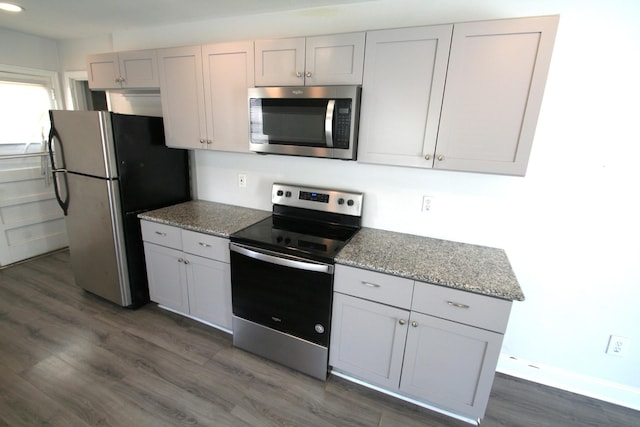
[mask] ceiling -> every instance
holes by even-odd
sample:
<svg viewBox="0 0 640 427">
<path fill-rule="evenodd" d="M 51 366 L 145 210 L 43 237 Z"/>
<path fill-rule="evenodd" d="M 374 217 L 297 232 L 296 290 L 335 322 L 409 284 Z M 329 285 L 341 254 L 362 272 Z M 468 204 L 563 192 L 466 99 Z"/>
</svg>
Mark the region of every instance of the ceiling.
<svg viewBox="0 0 640 427">
<path fill-rule="evenodd" d="M 85 38 L 109 34 L 129 29 L 192 22 L 244 15 L 269 13 L 361 2 L 370 0 L 5 0 L 22 6 L 25 10 L 17 15 L 0 11 L 0 27 L 12 30 L 54 39 Z"/>
</svg>

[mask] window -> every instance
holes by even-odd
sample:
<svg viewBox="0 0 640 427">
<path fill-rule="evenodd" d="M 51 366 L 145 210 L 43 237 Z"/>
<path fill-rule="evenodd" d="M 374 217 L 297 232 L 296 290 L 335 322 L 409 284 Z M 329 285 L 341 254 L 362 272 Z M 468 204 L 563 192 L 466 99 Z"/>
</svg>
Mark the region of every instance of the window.
<svg viewBox="0 0 640 427">
<path fill-rule="evenodd" d="M 49 110 L 57 107 L 50 77 L 15 73 L 0 72 L 0 155 L 15 155 L 44 152 L 50 126 Z M 39 163 L 40 159 L 28 157 L 19 161 Z"/>
</svg>

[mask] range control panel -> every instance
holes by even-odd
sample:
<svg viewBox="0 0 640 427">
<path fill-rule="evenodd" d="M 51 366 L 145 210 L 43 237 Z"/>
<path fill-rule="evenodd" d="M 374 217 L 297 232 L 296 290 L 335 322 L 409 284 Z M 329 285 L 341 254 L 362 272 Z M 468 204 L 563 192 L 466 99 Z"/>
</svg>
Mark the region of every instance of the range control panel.
<svg viewBox="0 0 640 427">
<path fill-rule="evenodd" d="M 334 190 L 323 188 L 315 188 L 290 184 L 274 183 L 272 190 L 272 203 L 282 205 L 309 209 L 355 216 L 361 217 L 362 213 L 363 193 L 354 192 L 339 190 Z"/>
</svg>

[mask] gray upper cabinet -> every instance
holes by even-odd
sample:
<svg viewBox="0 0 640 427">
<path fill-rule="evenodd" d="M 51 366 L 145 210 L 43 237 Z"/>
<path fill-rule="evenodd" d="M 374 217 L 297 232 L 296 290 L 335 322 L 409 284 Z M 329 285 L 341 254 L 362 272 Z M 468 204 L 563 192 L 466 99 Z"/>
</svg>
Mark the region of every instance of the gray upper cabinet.
<svg viewBox="0 0 640 427">
<path fill-rule="evenodd" d="M 368 32 L 362 92 L 358 160 L 362 162 L 427 168 L 432 166 L 446 76 L 452 25 L 384 30 Z"/>
<path fill-rule="evenodd" d="M 248 152 L 248 122 L 247 89 L 253 86 L 253 42 L 245 41 L 162 49 L 158 51 L 161 86 L 161 97 L 165 130 L 166 145 L 174 148 L 201 149 L 242 152 Z"/>
<path fill-rule="evenodd" d="M 367 36 L 358 157 L 359 162 L 524 176 L 526 170 L 549 66 L 559 16 L 548 16 L 455 24 L 451 26 L 424 27 L 368 32 Z"/>
<path fill-rule="evenodd" d="M 159 82 L 157 58 L 156 50 L 142 50 L 134 51 L 89 55 L 86 62 L 88 77 L 88 84 L 91 89 L 158 89 L 160 85 Z"/>
<path fill-rule="evenodd" d="M 360 32 L 324 36 L 292 38 L 255 41 L 255 80 L 256 86 L 292 86 L 315 85 L 353 85 L 362 84 L 362 79 L 365 39 L 365 33 Z"/>
<path fill-rule="evenodd" d="M 543 95 L 558 23 L 558 16 L 549 16 L 456 24 L 454 29 L 436 151 L 435 167 L 443 169 L 493 173 L 524 176 L 527 166 Z"/>
</svg>

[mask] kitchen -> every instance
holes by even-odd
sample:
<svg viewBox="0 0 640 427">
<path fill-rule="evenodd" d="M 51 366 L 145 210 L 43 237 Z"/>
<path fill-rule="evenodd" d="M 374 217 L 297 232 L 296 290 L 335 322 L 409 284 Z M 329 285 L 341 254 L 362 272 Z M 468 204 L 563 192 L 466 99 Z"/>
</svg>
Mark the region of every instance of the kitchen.
<svg viewBox="0 0 640 427">
<path fill-rule="evenodd" d="M 633 346 L 625 357 L 613 357 L 604 353 L 610 334 L 626 336 L 634 346 L 638 321 L 633 302 L 638 300 L 638 241 L 637 206 L 632 197 L 638 177 L 632 162 L 639 148 L 630 141 L 637 107 L 627 101 L 637 90 L 638 63 L 623 53 L 637 51 L 638 34 L 632 22 L 638 15 L 637 5 L 619 1 L 604 5 L 574 6 L 569 2 L 555 2 L 551 7 L 532 2 L 485 2 L 481 11 L 468 1 L 433 9 L 409 0 L 403 9 L 385 2 L 303 12 L 281 12 L 269 17 L 278 21 L 277 29 L 259 16 L 222 19 L 209 23 L 176 24 L 118 31 L 107 37 L 58 41 L 2 30 L 3 39 L 11 42 L 0 47 L 0 62 L 24 67 L 71 71 L 84 69 L 84 57 L 91 53 L 194 44 L 204 42 L 328 33 L 521 16 L 561 14 L 560 24 L 529 167 L 525 178 L 380 166 L 330 160 L 332 176 L 326 176 L 327 160 L 208 152 L 194 152 L 197 198 L 267 210 L 271 203 L 266 197 L 272 182 L 291 181 L 342 187 L 344 183 L 367 194 L 363 219 L 365 226 L 505 249 L 527 299 L 514 304 L 498 370 L 586 394 L 611 398 L 637 408 L 638 397 L 637 356 Z M 421 209 L 423 195 L 433 196 L 433 208 L 427 215 Z M 237 174 L 247 174 L 247 187 L 237 187 Z M 605 56 L 594 62 L 593 51 Z M 604 297 L 599 291 L 603 286 L 610 295 Z M 349 16 L 361 17 L 356 23 Z"/>
</svg>

